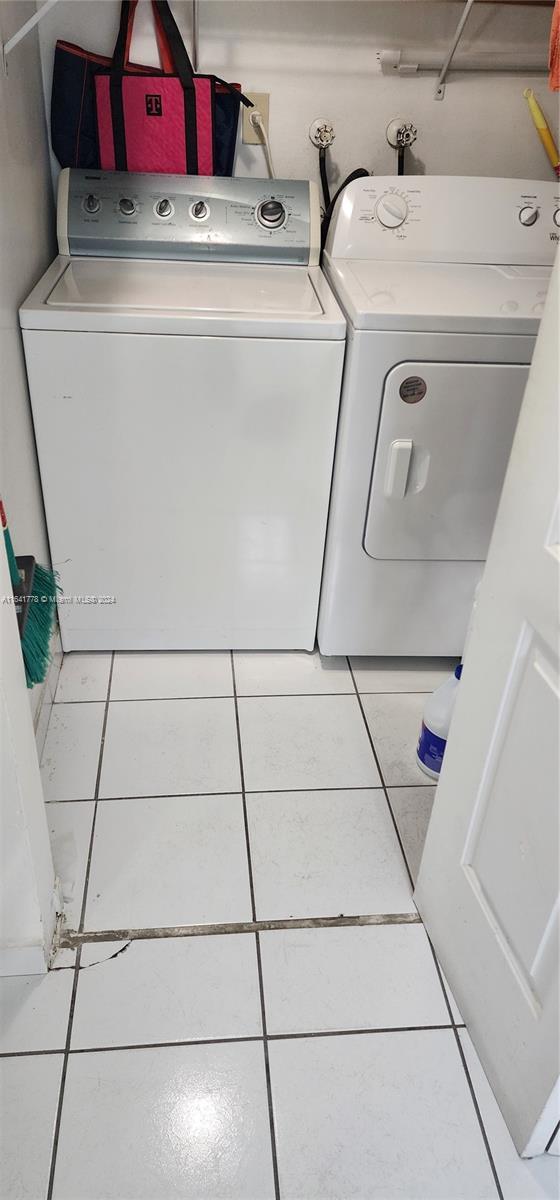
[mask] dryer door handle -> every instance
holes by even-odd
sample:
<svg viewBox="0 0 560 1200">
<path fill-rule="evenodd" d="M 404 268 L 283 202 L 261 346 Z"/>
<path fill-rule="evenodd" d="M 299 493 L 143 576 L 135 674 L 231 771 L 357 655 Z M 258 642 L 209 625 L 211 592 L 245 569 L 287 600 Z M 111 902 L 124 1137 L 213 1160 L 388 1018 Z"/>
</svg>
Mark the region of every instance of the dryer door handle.
<svg viewBox="0 0 560 1200">
<path fill-rule="evenodd" d="M 413 443 L 411 439 L 399 439 L 392 442 L 389 447 L 384 484 L 384 494 L 386 498 L 401 499 L 405 496 L 413 448 Z"/>
</svg>

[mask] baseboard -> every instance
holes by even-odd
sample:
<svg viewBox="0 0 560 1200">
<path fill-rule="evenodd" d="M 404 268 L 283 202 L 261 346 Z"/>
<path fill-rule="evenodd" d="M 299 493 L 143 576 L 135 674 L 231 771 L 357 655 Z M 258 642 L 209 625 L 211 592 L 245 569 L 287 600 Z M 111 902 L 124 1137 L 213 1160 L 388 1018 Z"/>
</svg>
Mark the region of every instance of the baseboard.
<svg viewBox="0 0 560 1200">
<path fill-rule="evenodd" d="M 45 947 L 41 945 L 0 947 L 0 978 L 6 976 L 29 975 L 36 975 L 45 974 L 48 969 L 48 960 L 45 955 Z"/>
<path fill-rule="evenodd" d="M 59 630 L 57 625 L 51 638 L 51 649 L 52 659 L 44 682 L 30 690 L 30 699 L 32 707 L 36 743 L 38 756 L 41 758 L 52 707 L 55 695 L 63 657 Z"/>
</svg>

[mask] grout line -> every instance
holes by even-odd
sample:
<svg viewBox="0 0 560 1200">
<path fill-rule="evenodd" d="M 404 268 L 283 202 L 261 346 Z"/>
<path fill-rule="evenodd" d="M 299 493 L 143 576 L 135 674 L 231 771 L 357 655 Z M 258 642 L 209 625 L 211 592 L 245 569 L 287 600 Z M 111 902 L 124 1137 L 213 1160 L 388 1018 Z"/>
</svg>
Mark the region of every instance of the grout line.
<svg viewBox="0 0 560 1200">
<path fill-rule="evenodd" d="M 354 684 L 355 693 L 363 720 L 366 731 L 376 766 L 378 771 L 386 802 L 405 867 L 410 883 L 412 891 L 414 891 L 414 882 L 393 810 L 390 800 L 387 786 L 385 782 L 381 764 L 378 757 L 363 705 L 361 696 L 358 689 L 351 664 L 350 659 L 347 658 L 348 667 Z"/>
<path fill-rule="evenodd" d="M 459 1035 L 458 1029 L 467 1027 L 464 1023 L 456 1023 L 450 999 L 443 978 L 443 973 L 433 945 L 427 930 L 426 931 L 430 948 L 448 1012 L 456 1044 L 463 1068 L 489 1162 L 499 1198 L 504 1200 L 503 1193 L 479 1106 Z"/>
<path fill-rule="evenodd" d="M 79 932 L 83 931 L 84 926 L 92 856 L 99 799 L 99 794 L 105 739 L 109 708 L 110 697 L 114 660 L 114 652 L 111 659 L 106 702 L 105 705 L 98 762 L 94 795 L 93 799 L 95 805 L 94 809 L 91 833 L 86 870 L 79 927 Z"/>
<path fill-rule="evenodd" d="M 548 1152 L 554 1140 L 560 1129 L 560 1121 L 558 1121 L 549 1139 L 545 1148 L 545 1153 Z"/>
<path fill-rule="evenodd" d="M 77 1055 L 137 1050 L 214 1045 L 223 1045 L 243 1043 L 257 1043 L 262 1042 L 262 1035 L 244 1035 L 228 1037 L 189 1039 L 166 1041 L 99 1046 L 75 1047 L 70 1051 L 70 1055 Z"/>
<path fill-rule="evenodd" d="M 52 1200 L 56 1164 L 61 1125 L 66 1079 L 69 1059 L 70 1047 L 80 968 L 81 945 L 78 945 L 75 964 L 67 1030 L 53 1140 L 47 1195 L 46 1200 Z M 102 765 L 104 744 L 114 661 L 114 652 L 111 660 L 100 745 L 95 790 L 95 801 L 82 900 L 79 928 L 82 931 L 85 918 L 86 904 L 97 811 L 98 796 Z"/>
<path fill-rule="evenodd" d="M 255 931 L 255 942 L 259 988 L 263 1042 L 264 1061 L 267 1096 L 275 1200 L 280 1200 L 280 1191 L 276 1140 L 268 1046 L 263 974 L 259 934 Z M 233 650 L 230 654 L 235 710 L 240 773 L 242 790 L 242 800 L 252 914 L 252 921 L 256 926 L 256 910 L 248 817 L 245 786 L 245 779 L 236 682 L 234 658 Z"/>
<path fill-rule="evenodd" d="M 77 1047 L 70 1048 L 68 1052 L 69 1056 L 87 1054 L 150 1049 L 211 1045 L 255 1043 L 264 1042 L 263 1034 L 245 1034 L 228 1037 L 199 1038 L 139 1043 Z M 451 1030 L 451 1024 L 436 1024 L 432 1025 L 420 1025 L 356 1028 L 344 1028 L 329 1030 L 309 1030 L 302 1032 L 276 1033 L 266 1035 L 268 1041 L 278 1041 L 367 1035 Z M 0 1059 L 46 1056 L 59 1056 L 65 1053 L 65 1048 L 61 1047 L 56 1049 L 0 1052 Z"/>
<path fill-rule="evenodd" d="M 234 699 L 233 693 L 215 693 L 217 694 L 186 695 L 133 696 L 117 697 L 111 700 L 111 704 L 130 703 L 139 703 L 163 701 L 209 700 L 224 699 L 230 700 Z M 331 697 L 354 695 L 353 686 L 347 690 L 331 692 L 326 691 L 298 692 L 289 693 L 285 692 L 240 693 L 236 694 L 239 700 L 252 699 L 277 699 L 306 697 L 313 698 Z M 373 692 L 361 691 L 359 695 L 429 695 L 431 690 L 421 689 L 391 691 L 383 690 Z M 103 699 L 92 699 L 85 700 L 76 700 L 52 701 L 53 705 L 59 706 L 80 704 L 81 705 L 103 703 Z"/>
<path fill-rule="evenodd" d="M 45 1056 L 55 1056 L 64 1054 L 65 1048 L 62 1046 L 57 1048 L 45 1050 L 35 1049 L 36 1050 L 18 1051 L 4 1051 L 0 1053 L 0 1059 L 28 1057 Z"/>
<path fill-rule="evenodd" d="M 268 1035 L 269 1040 L 277 1041 L 311 1039 L 320 1038 L 355 1036 L 378 1034 L 441 1031 L 451 1031 L 451 1026 L 447 1024 L 434 1024 L 432 1025 L 420 1025 L 356 1028 L 283 1033 Z"/>
<path fill-rule="evenodd" d="M 126 800 L 196 798 L 204 797 L 241 795 L 240 790 L 231 790 L 216 792 L 201 792 L 177 793 L 171 792 L 128 795 L 105 797 L 97 797 L 100 804 Z M 383 790 L 383 784 L 373 787 L 368 784 L 348 787 L 341 786 L 329 787 L 308 787 L 285 789 L 245 789 L 245 795 L 286 795 L 294 793 L 321 793 L 359 791 L 376 791 Z M 387 789 L 393 790 L 436 786 L 435 780 L 433 783 L 395 784 L 386 785 Z M 51 804 L 80 803 L 91 803 L 95 797 L 91 797 L 46 801 L 47 806 Z"/>
<path fill-rule="evenodd" d="M 60 1083 L 54 1130 L 46 1200 L 52 1200 L 55 1170 L 61 1126 L 62 1113 L 69 1056 L 70 1045 L 79 974 L 79 966 L 81 955 L 81 948 L 78 948 L 74 973 L 66 1037 Z"/>
<path fill-rule="evenodd" d="M 482 1116 L 473 1084 L 471 1078 L 463 1048 L 457 1027 L 453 1024 L 453 1032 L 465 1074 L 468 1086 L 479 1125 L 495 1184 L 499 1200 L 504 1200 L 504 1197 L 489 1141 L 485 1128 Z"/>
<path fill-rule="evenodd" d="M 83 931 L 62 930 L 59 943 L 60 948 L 76 948 L 84 944 L 110 942 L 243 934 L 299 929 L 337 928 L 408 924 L 422 924 L 421 919 L 417 912 L 403 913 L 365 914 L 331 917 L 308 917 L 236 922 L 153 927 Z"/>
</svg>

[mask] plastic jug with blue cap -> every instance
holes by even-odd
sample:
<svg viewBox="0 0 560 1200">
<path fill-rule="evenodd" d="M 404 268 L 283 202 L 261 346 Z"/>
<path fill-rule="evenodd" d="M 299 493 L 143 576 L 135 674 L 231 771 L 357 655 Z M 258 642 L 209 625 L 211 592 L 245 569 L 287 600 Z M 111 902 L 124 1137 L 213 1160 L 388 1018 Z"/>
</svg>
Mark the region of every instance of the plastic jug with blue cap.
<svg viewBox="0 0 560 1200">
<path fill-rule="evenodd" d="M 417 762 L 422 771 L 436 781 L 439 777 L 444 755 L 453 711 L 462 670 L 462 664 L 458 664 L 452 676 L 436 689 L 426 701 L 417 749 Z"/>
</svg>

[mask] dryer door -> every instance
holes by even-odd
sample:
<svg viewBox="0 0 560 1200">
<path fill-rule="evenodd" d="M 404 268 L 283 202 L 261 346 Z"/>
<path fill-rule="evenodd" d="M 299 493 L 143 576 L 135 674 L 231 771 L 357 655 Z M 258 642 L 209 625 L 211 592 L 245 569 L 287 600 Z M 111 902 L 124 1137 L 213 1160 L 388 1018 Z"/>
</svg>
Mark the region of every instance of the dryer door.
<svg viewBox="0 0 560 1200">
<path fill-rule="evenodd" d="M 398 365 L 386 375 L 363 545 L 369 556 L 379 559 L 485 560 L 528 373 L 527 365 L 424 362 L 410 362 Z"/>
</svg>

